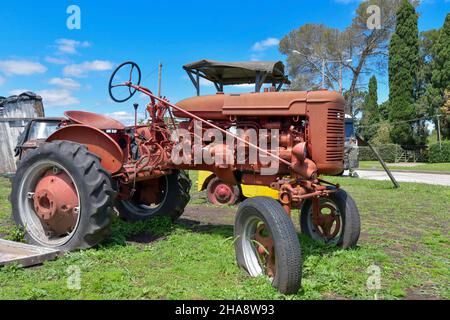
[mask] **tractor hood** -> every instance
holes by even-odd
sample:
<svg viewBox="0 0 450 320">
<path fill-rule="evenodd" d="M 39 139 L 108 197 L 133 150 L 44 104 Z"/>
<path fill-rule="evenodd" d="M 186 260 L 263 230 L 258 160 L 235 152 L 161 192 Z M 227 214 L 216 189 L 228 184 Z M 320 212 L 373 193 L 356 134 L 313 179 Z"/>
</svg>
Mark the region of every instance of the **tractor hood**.
<svg viewBox="0 0 450 320">
<path fill-rule="evenodd" d="M 279 92 L 250 93 L 238 94 L 219 94 L 189 98 L 176 103 L 182 109 L 206 120 L 226 120 L 233 116 L 293 116 L 306 114 L 306 107 L 308 103 L 328 103 L 345 104 L 345 101 L 341 94 L 333 91 L 322 90 L 320 91 L 301 91 Z M 191 118 L 181 111 L 175 111 L 173 115 L 183 118 Z"/>
</svg>

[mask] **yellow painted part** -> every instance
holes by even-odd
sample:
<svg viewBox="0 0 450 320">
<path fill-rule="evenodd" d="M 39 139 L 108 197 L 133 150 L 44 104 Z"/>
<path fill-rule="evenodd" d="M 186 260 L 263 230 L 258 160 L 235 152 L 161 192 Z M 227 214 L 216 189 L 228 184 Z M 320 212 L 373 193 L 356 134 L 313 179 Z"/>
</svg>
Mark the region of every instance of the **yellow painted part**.
<svg viewBox="0 0 450 320">
<path fill-rule="evenodd" d="M 250 198 L 258 196 L 265 196 L 273 198 L 278 201 L 278 191 L 275 190 L 265 186 L 244 185 L 241 185 L 242 192 L 245 197 Z"/>
<path fill-rule="evenodd" d="M 198 188 L 198 192 L 200 192 L 204 190 L 207 186 L 206 185 L 204 189 L 203 186 L 205 182 L 209 177 L 213 175 L 213 173 L 208 171 L 198 171 L 198 183 L 197 181 Z"/>
<path fill-rule="evenodd" d="M 265 196 L 273 198 L 278 200 L 278 191 L 277 191 L 265 186 L 243 185 L 241 185 L 242 192 L 245 197 L 250 198 L 258 196 Z M 213 173 L 206 171 L 199 171 L 198 176 L 198 181 L 197 185 L 199 192 L 204 190 L 203 186 L 205 182 L 209 177 L 213 175 Z"/>
</svg>

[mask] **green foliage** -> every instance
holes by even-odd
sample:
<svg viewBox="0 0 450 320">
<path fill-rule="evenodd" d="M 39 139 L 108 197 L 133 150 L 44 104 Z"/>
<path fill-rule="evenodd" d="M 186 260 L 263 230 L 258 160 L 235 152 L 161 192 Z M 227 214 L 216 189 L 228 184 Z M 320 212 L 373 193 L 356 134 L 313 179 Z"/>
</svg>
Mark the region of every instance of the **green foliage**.
<svg viewBox="0 0 450 320">
<path fill-rule="evenodd" d="M 12 228 L 11 228 L 7 237 L 5 238 L 8 240 L 18 242 L 24 242 L 25 240 L 25 233 L 23 229 L 17 226 L 16 226 Z"/>
<path fill-rule="evenodd" d="M 432 79 L 433 87 L 441 89 L 446 89 L 450 88 L 450 13 L 448 13 L 445 20 L 444 24 L 440 32 L 439 37 L 434 49 L 435 53 L 434 65 L 432 75 Z"/>
<path fill-rule="evenodd" d="M 392 36 L 389 49 L 389 82 L 390 90 L 389 95 L 390 107 L 389 120 L 395 124 L 391 130 L 391 138 L 393 142 L 403 145 L 414 145 L 416 142 L 413 129 L 413 124 L 408 122 L 398 123 L 416 118 L 414 103 L 414 91 L 419 55 L 418 22 L 418 16 L 413 5 L 408 0 L 403 0 L 402 4 L 397 13 L 397 24 L 395 32 Z"/>
<path fill-rule="evenodd" d="M 387 162 L 395 162 L 396 158 L 396 157 L 401 150 L 401 146 L 394 144 L 383 144 L 385 145 L 376 146 L 374 147 L 377 151 L 383 160 Z M 359 160 L 362 161 L 376 161 L 377 159 L 375 155 L 370 149 L 369 147 L 359 147 Z"/>
<path fill-rule="evenodd" d="M 389 118 L 389 100 L 386 101 L 379 105 L 379 108 L 380 120 L 388 120 Z"/>
<path fill-rule="evenodd" d="M 441 126 L 444 137 L 450 138 L 450 62 L 450 12 L 446 17 L 444 24 L 440 31 L 439 38 L 434 47 L 434 51 L 435 55 L 432 66 L 433 67 L 431 83 L 432 81 L 432 93 L 435 97 L 433 103 L 433 107 L 437 107 L 442 116 L 441 119 Z"/>
<path fill-rule="evenodd" d="M 387 121 L 383 121 L 378 124 L 376 133 L 375 134 L 370 141 L 372 144 L 377 146 L 382 145 L 390 144 L 391 142 L 390 136 L 391 126 L 389 122 Z"/>
<path fill-rule="evenodd" d="M 441 146 L 440 147 L 439 143 L 431 144 L 429 147 L 429 162 L 434 163 L 450 163 L 450 141 L 443 141 Z"/>
<path fill-rule="evenodd" d="M 364 103 L 363 115 L 360 123 L 361 127 L 360 133 L 366 141 L 371 141 L 376 134 L 378 129 L 377 125 L 380 120 L 380 116 L 378 107 L 377 80 L 375 76 L 371 76 L 369 83 L 369 90 L 366 96 Z"/>
</svg>

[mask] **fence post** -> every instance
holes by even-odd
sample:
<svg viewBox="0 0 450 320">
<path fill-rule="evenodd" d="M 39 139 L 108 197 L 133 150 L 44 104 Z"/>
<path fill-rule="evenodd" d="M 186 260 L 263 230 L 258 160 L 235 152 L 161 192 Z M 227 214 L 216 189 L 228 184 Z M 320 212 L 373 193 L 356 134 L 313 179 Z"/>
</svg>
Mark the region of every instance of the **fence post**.
<svg viewBox="0 0 450 320">
<path fill-rule="evenodd" d="M 392 173 L 385 163 L 384 161 L 379 154 L 371 144 L 367 142 L 358 135 L 358 138 L 363 141 L 367 143 L 367 144 L 371 150 L 375 155 L 387 174 L 394 185 L 395 188 L 400 188 L 400 186 L 396 180 Z"/>
</svg>

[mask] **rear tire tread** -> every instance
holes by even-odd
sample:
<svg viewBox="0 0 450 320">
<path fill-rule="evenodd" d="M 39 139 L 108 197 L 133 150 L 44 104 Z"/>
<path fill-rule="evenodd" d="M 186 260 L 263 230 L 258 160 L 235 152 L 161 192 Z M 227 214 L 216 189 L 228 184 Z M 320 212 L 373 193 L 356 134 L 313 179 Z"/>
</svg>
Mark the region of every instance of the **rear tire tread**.
<svg viewBox="0 0 450 320">
<path fill-rule="evenodd" d="M 80 197 L 86 199 L 80 199 L 82 208 L 81 215 L 89 215 L 80 217 L 78 228 L 82 234 L 75 233 L 69 241 L 60 248 L 63 251 L 69 251 L 90 248 L 102 242 L 110 233 L 109 229 L 112 221 L 113 212 L 113 208 L 112 204 L 115 197 L 115 193 L 111 187 L 111 177 L 109 173 L 101 167 L 99 158 L 88 151 L 86 147 L 82 145 L 67 141 L 54 141 L 54 142 L 42 144 L 39 148 L 29 151 L 21 161 L 15 178 L 13 184 L 11 199 L 13 199 L 13 216 L 15 221 L 24 228 L 15 201 L 18 201 L 17 195 L 20 179 L 31 162 L 41 160 L 44 158 L 50 158 L 57 163 L 67 161 L 71 161 L 75 169 L 70 172 L 74 179 L 79 189 Z M 37 242 L 29 235 L 27 235 L 28 240 L 33 243 Z M 60 163 L 65 167 L 67 168 L 67 163 Z M 77 179 L 76 175 L 82 178 Z"/>
</svg>

